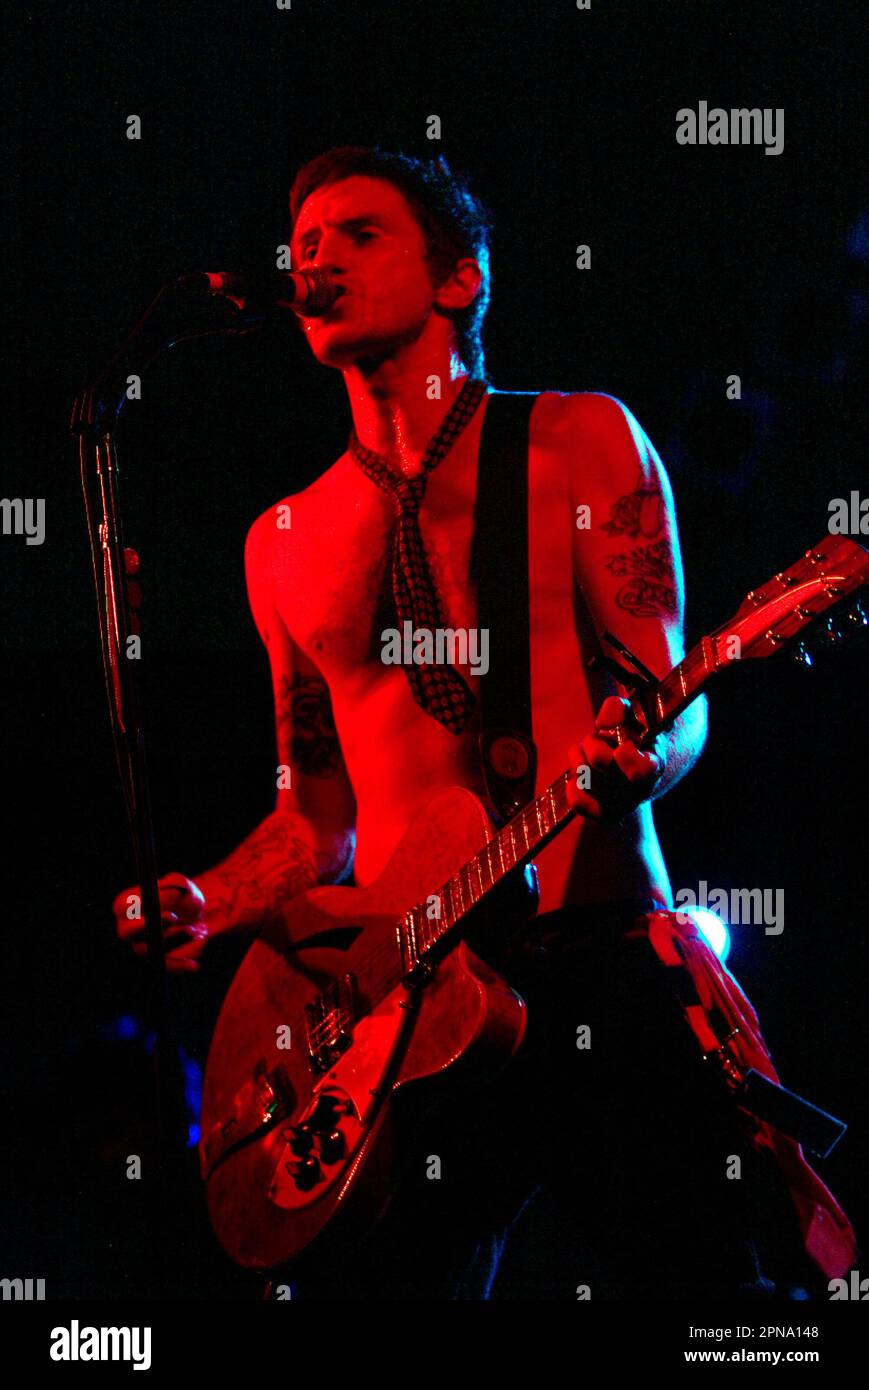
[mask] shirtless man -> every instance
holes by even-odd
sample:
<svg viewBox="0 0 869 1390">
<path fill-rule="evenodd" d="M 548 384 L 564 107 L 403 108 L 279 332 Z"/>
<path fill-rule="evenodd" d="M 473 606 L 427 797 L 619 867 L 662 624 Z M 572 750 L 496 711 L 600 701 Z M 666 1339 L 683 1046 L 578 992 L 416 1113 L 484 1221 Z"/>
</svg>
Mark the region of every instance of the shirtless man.
<svg viewBox="0 0 869 1390">
<path fill-rule="evenodd" d="M 191 969 L 210 935 L 259 926 L 289 898 L 314 883 L 353 880 L 366 886 L 381 872 L 413 814 L 441 788 L 459 783 L 482 795 L 477 717 L 456 737 L 415 703 L 403 667 L 384 663 L 369 637 L 395 518 L 395 504 L 344 453 L 318 480 L 263 514 L 251 528 L 245 553 L 250 606 L 270 659 L 275 699 L 278 764 L 292 767 L 291 786 L 278 792 L 276 808 L 225 861 L 190 880 L 170 874 L 162 882 L 170 967 Z M 697 759 L 705 736 L 705 701 L 697 699 L 653 755 L 588 736 L 606 688 L 586 670 L 600 631 L 613 630 L 649 668 L 663 675 L 682 655 L 682 573 L 671 492 L 658 453 L 627 408 L 605 394 L 543 392 L 534 406 L 530 428 L 529 498 L 532 706 L 542 788 L 569 765 L 617 763 L 634 783 L 636 809 L 617 823 L 595 822 L 596 803 L 578 788 L 573 795 L 583 811 L 548 849 L 540 866 L 541 913 L 565 904 L 595 904 L 634 897 L 672 901 L 649 799 L 667 791 Z M 334 151 L 335 169 L 301 202 L 292 232 L 293 265 L 326 268 L 346 292 L 325 316 L 302 320 L 317 361 L 342 371 L 357 436 L 401 474 L 417 473 L 426 447 L 469 374 L 481 376 L 481 348 L 469 367 L 452 318 L 488 291 L 484 223 L 471 231 L 469 250 L 438 285 L 418 214 L 388 175 L 346 174 Z M 484 401 L 429 480 L 419 519 L 430 564 L 452 626 L 472 630 L 477 622 L 468 568 Z M 602 710 L 601 727 L 618 724 L 622 705 Z M 122 893 L 118 928 L 129 937 L 132 931 Z M 479 678 L 468 665 L 458 668 L 473 690 Z M 579 506 L 589 508 L 590 527 L 576 525 Z M 430 399 L 430 377 L 442 382 L 441 399 Z M 278 524 L 289 506 L 291 528 Z M 473 256 L 473 233 L 484 239 Z"/>
<path fill-rule="evenodd" d="M 346 451 L 317 481 L 266 512 L 252 525 L 245 554 L 251 610 L 269 656 L 275 697 L 278 764 L 291 768 L 291 785 L 278 793 L 275 809 L 225 861 L 191 879 L 170 873 L 159 883 L 170 968 L 192 971 L 208 938 L 279 919 L 285 902 L 311 885 L 351 881 L 368 886 L 383 870 L 413 815 L 439 790 L 456 783 L 484 795 L 477 743 L 480 701 L 463 732 L 452 733 L 415 702 L 404 668 L 383 662 L 374 617 L 387 572 L 397 508 Z M 696 760 L 705 738 L 705 702 L 697 699 L 650 754 L 605 732 L 624 719 L 625 707 L 608 678 L 587 671 L 601 631 L 612 630 L 650 669 L 662 676 L 682 655 L 683 585 L 672 495 L 661 461 L 641 427 L 623 404 L 604 394 L 543 392 L 531 414 L 529 474 L 530 623 L 533 722 L 539 757 L 538 788 L 548 785 L 568 766 L 617 764 L 630 790 L 615 819 L 585 790 L 571 791 L 581 813 L 540 857 L 540 913 L 580 924 L 623 903 L 673 905 L 670 886 L 654 824 L 651 801 L 672 786 Z M 430 441 L 468 378 L 484 378 L 479 331 L 488 296 L 488 227 L 478 204 L 445 170 L 367 150 L 335 150 L 302 168 L 291 195 L 293 266 L 324 268 L 345 292 L 324 316 L 301 321 L 316 360 L 342 372 L 357 438 L 399 474 L 415 476 Z M 419 521 L 429 562 L 451 626 L 471 630 L 476 625 L 475 596 L 468 575 L 480 434 L 486 397 L 429 478 Z M 618 1034 L 651 1086 L 655 1066 L 676 1067 L 661 1051 L 650 1063 L 642 1039 L 625 1040 L 642 1011 L 628 994 Z M 122 893 L 115 902 L 119 932 L 142 952 Z M 596 1005 L 569 995 L 571 1034 Z M 598 1007 L 614 1008 L 609 977 L 597 983 Z M 584 1268 L 569 1257 L 564 1278 L 578 1283 Z M 598 1279 L 616 1297 L 623 1286 L 609 1271 Z M 622 1264 L 634 1258 L 620 1236 L 612 1247 Z M 690 1154 L 672 1184 L 690 1182 Z M 686 1226 L 705 1222 L 703 1209 L 686 1214 Z M 473 691 L 478 678 L 467 665 L 459 670 Z M 428 389 L 433 376 L 442 384 L 440 400 Z M 622 1055 L 606 1075 L 622 1074 Z"/>
</svg>

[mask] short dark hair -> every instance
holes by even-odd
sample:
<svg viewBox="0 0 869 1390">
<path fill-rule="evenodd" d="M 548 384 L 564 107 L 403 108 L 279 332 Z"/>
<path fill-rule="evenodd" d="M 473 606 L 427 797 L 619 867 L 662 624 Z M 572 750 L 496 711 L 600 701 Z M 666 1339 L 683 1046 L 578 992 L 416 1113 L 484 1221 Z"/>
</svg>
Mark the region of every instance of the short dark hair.
<svg viewBox="0 0 869 1390">
<path fill-rule="evenodd" d="M 406 197 L 425 239 L 429 264 L 435 284 L 443 283 L 461 257 L 475 257 L 482 271 L 482 282 L 475 300 L 464 309 L 447 312 L 454 323 L 462 363 L 472 377 L 485 378 L 482 325 L 490 298 L 489 248 L 492 223 L 490 213 L 471 190 L 465 175 L 452 173 L 444 156 L 425 161 L 377 147 L 347 146 L 330 150 L 305 163 L 296 174 L 290 193 L 290 216 L 294 225 L 304 201 L 318 188 L 358 175 L 390 182 Z"/>
</svg>

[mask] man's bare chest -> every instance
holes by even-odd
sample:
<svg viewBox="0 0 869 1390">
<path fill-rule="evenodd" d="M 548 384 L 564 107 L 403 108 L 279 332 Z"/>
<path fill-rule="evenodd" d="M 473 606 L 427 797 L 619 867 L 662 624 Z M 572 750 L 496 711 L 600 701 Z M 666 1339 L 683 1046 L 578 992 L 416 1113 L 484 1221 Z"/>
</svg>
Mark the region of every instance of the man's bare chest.
<svg viewBox="0 0 869 1390">
<path fill-rule="evenodd" d="M 345 454 L 316 484 L 293 499 L 292 527 L 276 557 L 275 591 L 281 616 L 293 637 L 332 682 L 383 672 L 384 630 L 397 627 L 398 619 L 392 593 L 392 567 L 398 517 L 396 502 L 368 479 Z M 532 643 L 537 667 L 564 667 L 574 625 L 574 584 L 571 551 L 574 520 L 567 488 L 563 443 L 549 426 L 553 397 L 542 396 L 535 405 L 530 426 L 528 516 L 515 515 L 515 526 L 528 526 Z M 429 475 L 419 521 L 426 557 L 446 626 L 470 633 L 477 623 L 477 594 L 469 571 L 475 531 L 479 423 L 475 420 L 453 453 Z"/>
<path fill-rule="evenodd" d="M 292 636 L 328 677 L 382 667 L 384 632 L 398 624 L 392 580 L 398 523 L 397 505 L 345 462 L 293 502 L 291 534 L 279 551 L 276 591 L 281 615 Z M 454 485 L 442 486 L 432 474 L 418 521 L 427 563 L 446 625 L 471 630 L 476 622 L 476 601 L 468 570 L 474 526 L 472 487 L 466 485 L 458 494 Z"/>
</svg>

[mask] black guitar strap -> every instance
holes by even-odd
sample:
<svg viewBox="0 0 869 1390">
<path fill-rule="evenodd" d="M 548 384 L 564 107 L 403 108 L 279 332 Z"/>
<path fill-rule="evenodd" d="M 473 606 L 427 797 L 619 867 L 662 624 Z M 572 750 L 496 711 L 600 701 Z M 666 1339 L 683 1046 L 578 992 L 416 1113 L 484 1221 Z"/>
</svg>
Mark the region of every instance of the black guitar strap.
<svg viewBox="0 0 869 1390">
<path fill-rule="evenodd" d="M 531 697 L 528 520 L 528 456 L 530 415 L 537 393 L 490 393 L 480 439 L 477 491 L 469 571 L 477 592 L 479 628 L 488 631 L 489 668 L 481 679 L 481 716 L 480 753 L 488 795 L 500 816 L 507 821 L 535 796 L 537 753 L 533 739 Z"/>
</svg>

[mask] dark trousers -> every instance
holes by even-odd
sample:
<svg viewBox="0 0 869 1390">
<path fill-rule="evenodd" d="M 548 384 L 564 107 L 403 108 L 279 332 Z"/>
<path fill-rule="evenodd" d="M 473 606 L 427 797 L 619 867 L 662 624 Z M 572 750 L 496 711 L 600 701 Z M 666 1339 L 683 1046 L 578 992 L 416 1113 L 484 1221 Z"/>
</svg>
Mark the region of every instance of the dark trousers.
<svg viewBox="0 0 869 1390">
<path fill-rule="evenodd" d="M 773 1163 L 753 1151 L 740 1130 L 732 1104 L 711 1070 L 667 985 L 664 971 L 647 940 L 626 940 L 622 932 L 637 913 L 636 905 L 617 911 L 562 910 L 538 917 L 514 942 L 509 955 L 496 962 L 528 1004 L 528 1033 L 516 1057 L 491 1083 L 444 1097 L 423 1115 L 411 1102 L 405 1115 L 398 1109 L 401 1161 L 393 1203 L 369 1240 L 313 1268 L 293 1292 L 302 1299 L 642 1299 L 800 1297 L 821 1289 L 817 1272 L 804 1254 L 790 1197 Z"/>
</svg>

